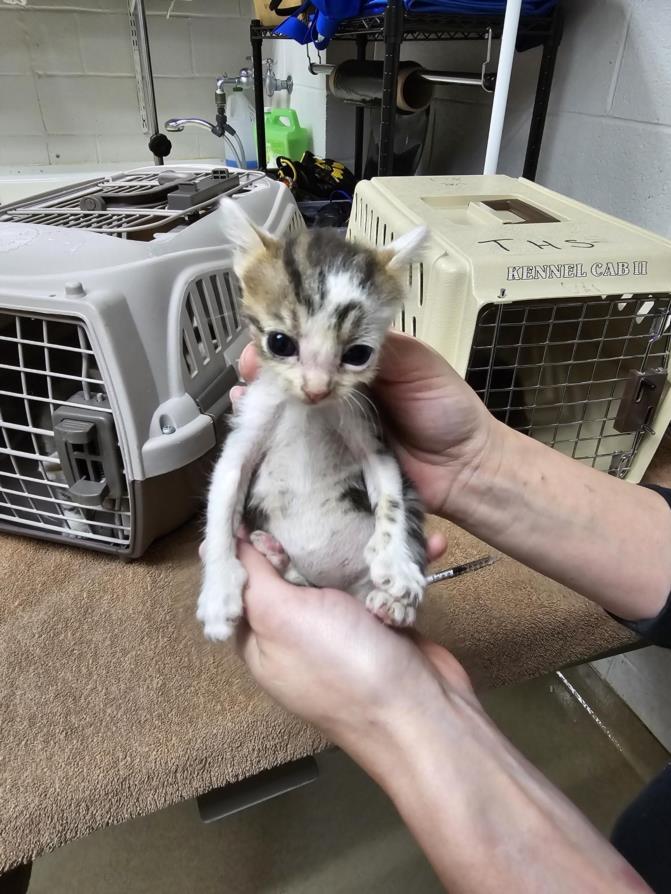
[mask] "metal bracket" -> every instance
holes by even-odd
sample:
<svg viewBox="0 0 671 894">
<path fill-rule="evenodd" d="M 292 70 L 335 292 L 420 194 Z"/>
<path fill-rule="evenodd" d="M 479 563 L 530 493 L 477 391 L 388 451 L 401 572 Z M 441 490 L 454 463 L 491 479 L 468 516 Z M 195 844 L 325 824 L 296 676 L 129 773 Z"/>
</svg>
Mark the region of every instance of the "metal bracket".
<svg viewBox="0 0 671 894">
<path fill-rule="evenodd" d="M 644 371 L 632 370 L 629 375 L 613 426 L 616 431 L 624 433 L 643 431 L 650 434 L 654 433 L 650 425 L 663 394 L 665 384 L 667 380 L 667 373 L 663 368 Z"/>
<path fill-rule="evenodd" d="M 492 49 L 493 29 L 489 26 L 487 40 L 487 52 L 486 57 L 481 67 L 481 84 L 483 89 L 487 92 L 493 92 L 494 90 L 496 78 L 496 73 L 487 73 L 487 68 L 491 61 Z"/>
<path fill-rule="evenodd" d="M 306 757 L 262 772 L 241 781 L 207 792 L 196 799 L 201 820 L 205 823 L 216 821 L 301 787 L 316 780 L 319 774 L 318 765 L 314 757 Z"/>
</svg>

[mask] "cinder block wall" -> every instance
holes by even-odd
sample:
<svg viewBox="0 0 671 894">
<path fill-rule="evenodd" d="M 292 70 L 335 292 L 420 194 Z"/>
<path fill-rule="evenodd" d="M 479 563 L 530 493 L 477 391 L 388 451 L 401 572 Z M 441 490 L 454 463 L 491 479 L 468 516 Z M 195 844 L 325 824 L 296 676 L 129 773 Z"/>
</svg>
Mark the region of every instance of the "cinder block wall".
<svg viewBox="0 0 671 894">
<path fill-rule="evenodd" d="M 126 0 L 29 0 L 26 7 L 7 5 L 0 0 L 0 164 L 10 165 L 135 162 L 150 159 L 139 118 Z M 165 18 L 172 0 L 147 0 L 147 11 L 160 124 L 173 115 L 196 115 L 212 120 L 214 113 L 214 78 L 221 73 L 237 74 L 250 52 L 249 40 L 250 0 L 176 0 L 169 18 Z M 172 136 L 173 158 L 220 157 L 221 143 L 205 131 L 192 129 Z"/>
</svg>

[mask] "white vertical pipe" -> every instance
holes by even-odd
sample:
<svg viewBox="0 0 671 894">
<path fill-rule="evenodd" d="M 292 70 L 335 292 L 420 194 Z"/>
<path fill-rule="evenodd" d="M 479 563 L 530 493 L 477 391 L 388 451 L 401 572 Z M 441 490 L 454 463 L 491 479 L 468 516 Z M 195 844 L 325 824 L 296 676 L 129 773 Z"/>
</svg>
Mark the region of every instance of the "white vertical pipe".
<svg viewBox="0 0 671 894">
<path fill-rule="evenodd" d="M 492 109 L 484 169 L 483 174 L 495 174 L 497 170 L 512 68 L 521 9 L 522 0 L 507 0 L 494 95 Z"/>
</svg>

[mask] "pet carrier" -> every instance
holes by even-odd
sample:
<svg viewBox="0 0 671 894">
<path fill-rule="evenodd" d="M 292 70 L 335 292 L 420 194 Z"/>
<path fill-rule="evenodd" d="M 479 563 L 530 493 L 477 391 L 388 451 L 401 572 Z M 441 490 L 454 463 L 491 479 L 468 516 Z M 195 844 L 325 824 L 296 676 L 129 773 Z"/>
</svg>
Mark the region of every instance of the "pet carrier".
<svg viewBox="0 0 671 894">
<path fill-rule="evenodd" d="M 432 236 L 424 260 L 408 268 L 408 299 L 395 325 L 424 340 L 438 350 L 472 386 L 499 420 L 593 467 L 635 482 L 639 481 L 671 419 L 668 377 L 671 330 L 671 242 L 526 181 L 502 176 L 379 178 L 357 185 L 348 235 L 381 247 L 420 222 L 427 225 Z"/>
<path fill-rule="evenodd" d="M 153 167 L 100 178 L 0 207 L 0 529 L 137 558 L 154 538 L 176 527 L 197 511 L 206 472 L 225 430 L 229 388 L 236 382 L 235 363 L 247 339 L 240 317 L 238 287 L 231 268 L 232 246 L 224 240 L 218 197 L 231 194 L 255 222 L 276 234 L 304 225 L 288 189 L 260 175 L 202 166 L 177 165 L 173 168 Z"/>
</svg>

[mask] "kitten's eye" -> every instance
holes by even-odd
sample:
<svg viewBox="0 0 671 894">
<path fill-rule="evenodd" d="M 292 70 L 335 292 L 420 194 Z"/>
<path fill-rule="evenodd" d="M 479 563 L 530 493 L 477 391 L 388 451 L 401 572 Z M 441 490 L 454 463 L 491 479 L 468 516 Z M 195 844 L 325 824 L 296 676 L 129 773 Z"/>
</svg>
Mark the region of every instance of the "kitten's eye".
<svg viewBox="0 0 671 894">
<path fill-rule="evenodd" d="M 360 344 L 352 346 L 345 351 L 342 356 L 342 363 L 347 365 L 359 367 L 365 365 L 370 358 L 373 352 L 373 348 L 367 345 Z"/>
<path fill-rule="evenodd" d="M 272 355 L 280 357 L 290 357 L 294 356 L 299 352 L 295 341 L 285 334 L 281 332 L 272 332 L 268 335 L 267 342 L 268 349 Z"/>
</svg>

